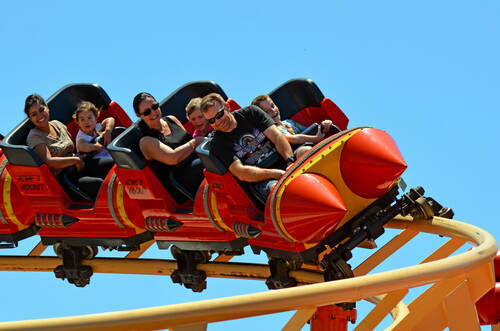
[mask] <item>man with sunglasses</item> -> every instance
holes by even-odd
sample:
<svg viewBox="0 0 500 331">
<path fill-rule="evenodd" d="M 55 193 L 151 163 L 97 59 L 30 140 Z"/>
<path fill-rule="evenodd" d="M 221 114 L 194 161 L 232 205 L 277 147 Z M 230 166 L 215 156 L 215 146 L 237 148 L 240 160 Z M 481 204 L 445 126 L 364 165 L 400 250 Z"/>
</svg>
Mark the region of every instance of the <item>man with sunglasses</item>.
<svg viewBox="0 0 500 331">
<path fill-rule="evenodd" d="M 200 109 L 207 120 L 215 129 L 209 148 L 228 170 L 239 180 L 252 183 L 260 196 L 261 200 L 265 201 L 275 183 L 284 173 L 284 169 L 274 168 L 262 168 L 258 166 L 271 155 L 277 151 L 286 162 L 287 166 L 295 161 L 294 155 L 291 146 L 275 125 L 274 121 L 263 111 L 259 107 L 249 106 L 230 113 L 226 107 L 224 99 L 218 93 L 211 93 L 202 99 Z"/>
</svg>

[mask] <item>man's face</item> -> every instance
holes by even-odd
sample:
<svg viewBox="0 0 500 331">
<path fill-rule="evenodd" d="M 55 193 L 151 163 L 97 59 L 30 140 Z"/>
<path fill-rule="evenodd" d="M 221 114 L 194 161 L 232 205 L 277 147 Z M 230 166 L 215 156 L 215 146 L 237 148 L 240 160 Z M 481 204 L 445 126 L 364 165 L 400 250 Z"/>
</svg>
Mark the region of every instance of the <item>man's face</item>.
<svg viewBox="0 0 500 331">
<path fill-rule="evenodd" d="M 278 121 L 280 120 L 280 114 L 279 109 L 274 103 L 271 99 L 266 99 L 268 100 L 261 101 L 259 105 L 259 107 L 267 113 L 273 120 Z"/>
<path fill-rule="evenodd" d="M 224 105 L 217 101 L 214 101 L 214 105 L 208 108 L 203 114 L 208 123 L 212 125 L 213 128 L 219 131 L 226 132 L 230 132 L 234 129 L 232 126 L 231 116 L 227 110 Z"/>
</svg>

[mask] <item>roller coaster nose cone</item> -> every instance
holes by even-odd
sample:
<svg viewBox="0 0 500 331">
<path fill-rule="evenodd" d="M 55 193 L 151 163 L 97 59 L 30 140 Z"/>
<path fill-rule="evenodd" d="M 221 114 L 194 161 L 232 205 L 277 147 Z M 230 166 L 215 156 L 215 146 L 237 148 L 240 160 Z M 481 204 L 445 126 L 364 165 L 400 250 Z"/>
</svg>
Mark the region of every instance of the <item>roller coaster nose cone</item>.
<svg viewBox="0 0 500 331">
<path fill-rule="evenodd" d="M 287 185 L 279 202 L 279 209 L 282 223 L 286 231 L 296 240 L 300 242 L 309 243 L 321 241 L 324 237 L 332 232 L 346 213 L 347 209 L 339 193 L 336 188 L 329 180 L 322 176 L 315 174 L 302 174 L 295 178 Z"/>
<path fill-rule="evenodd" d="M 358 195 L 365 198 L 378 198 L 389 190 L 394 182 L 405 170 L 407 166 L 394 140 L 385 132 L 381 130 L 373 128 L 366 128 L 352 136 L 346 143 L 341 154 L 340 167 L 344 181 L 351 190 Z"/>
</svg>

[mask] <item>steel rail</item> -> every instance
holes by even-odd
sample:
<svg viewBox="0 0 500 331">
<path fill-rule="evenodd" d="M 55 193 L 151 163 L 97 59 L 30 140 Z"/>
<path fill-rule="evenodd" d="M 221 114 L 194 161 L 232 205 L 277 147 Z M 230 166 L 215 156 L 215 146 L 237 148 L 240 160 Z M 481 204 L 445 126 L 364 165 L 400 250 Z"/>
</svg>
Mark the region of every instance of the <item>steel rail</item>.
<svg viewBox="0 0 500 331">
<path fill-rule="evenodd" d="M 412 221 L 399 217 L 387 224 L 388 227 L 401 229 L 410 228 L 418 231 L 453 237 L 462 238 L 476 245 L 475 249 L 446 258 L 413 266 L 337 281 L 313 284 L 287 289 L 249 294 L 245 295 L 164 306 L 89 315 L 0 323 L 0 330 L 81 330 L 160 329 L 200 323 L 209 323 L 293 310 L 308 309 L 340 302 L 355 301 L 399 290 L 430 284 L 440 280 L 453 278 L 470 273 L 481 267 L 491 267 L 491 262 L 497 251 L 497 243 L 489 233 L 472 225 L 453 220 L 435 218 L 430 221 Z M 238 273 L 242 278 L 263 277 L 269 273 L 253 265 L 245 265 Z M 101 268 L 113 272 L 122 272 L 127 269 L 117 263 L 107 269 L 102 265 L 95 263 L 96 273 Z M 221 277 L 232 276 L 231 268 L 227 265 L 227 272 L 215 271 Z M 5 269 L 8 265 L 0 257 L 0 265 Z M 39 266 L 38 270 L 46 270 L 50 265 Z M 34 262 L 29 265 L 21 266 L 36 269 Z M 208 265 L 200 265 L 200 269 L 211 269 Z M 165 266 L 161 273 L 168 271 L 172 266 Z M 10 265 L 8 270 L 15 270 L 14 266 Z M 128 259 L 123 263 L 132 263 Z M 89 261 L 89 265 L 93 265 L 94 261 Z"/>
</svg>

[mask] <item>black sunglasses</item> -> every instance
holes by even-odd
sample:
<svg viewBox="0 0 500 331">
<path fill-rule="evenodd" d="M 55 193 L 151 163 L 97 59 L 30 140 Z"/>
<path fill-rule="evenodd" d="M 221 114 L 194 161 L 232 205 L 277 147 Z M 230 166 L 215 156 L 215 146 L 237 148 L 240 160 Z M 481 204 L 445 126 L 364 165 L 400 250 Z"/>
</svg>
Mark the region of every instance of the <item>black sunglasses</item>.
<svg viewBox="0 0 500 331">
<path fill-rule="evenodd" d="M 142 116 L 149 116 L 153 110 L 157 110 L 159 108 L 159 104 L 157 103 L 154 104 L 150 107 L 152 108 L 148 108 L 142 113 L 138 113 Z"/>
<path fill-rule="evenodd" d="M 207 120 L 209 124 L 214 124 L 216 120 L 217 120 L 223 117 L 224 116 L 225 106 L 223 106 L 216 114 L 215 116 Z"/>
</svg>

